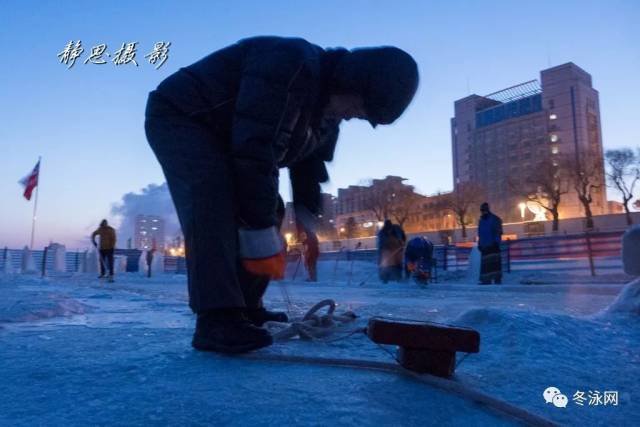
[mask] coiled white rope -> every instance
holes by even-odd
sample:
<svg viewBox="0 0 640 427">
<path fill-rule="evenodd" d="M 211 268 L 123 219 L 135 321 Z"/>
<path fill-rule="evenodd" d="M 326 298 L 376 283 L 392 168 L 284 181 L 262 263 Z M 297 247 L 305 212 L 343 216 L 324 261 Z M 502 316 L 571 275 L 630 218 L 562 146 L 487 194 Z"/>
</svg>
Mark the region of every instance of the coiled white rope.
<svg viewBox="0 0 640 427">
<path fill-rule="evenodd" d="M 336 304 L 334 300 L 326 299 L 312 306 L 301 320 L 286 323 L 270 321 L 265 323 L 265 327 L 269 330 L 275 342 L 285 341 L 290 339 L 297 338 L 308 340 L 322 340 L 335 332 L 343 326 L 354 321 L 357 316 L 351 311 L 346 311 L 341 314 L 335 314 Z M 323 307 L 327 307 L 327 312 L 324 314 L 317 314 Z M 351 332 L 348 336 L 364 330 L 362 328 Z"/>
</svg>

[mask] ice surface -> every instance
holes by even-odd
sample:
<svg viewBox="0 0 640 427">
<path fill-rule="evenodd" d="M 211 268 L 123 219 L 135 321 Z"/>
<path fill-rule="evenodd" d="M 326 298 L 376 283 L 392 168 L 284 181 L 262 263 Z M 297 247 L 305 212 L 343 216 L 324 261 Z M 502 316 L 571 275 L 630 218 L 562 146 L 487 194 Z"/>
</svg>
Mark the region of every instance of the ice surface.
<svg viewBox="0 0 640 427">
<path fill-rule="evenodd" d="M 97 280 L 94 274 L 42 279 L 32 276 L 0 275 L 0 395 L 12 397 L 0 399 L 0 425 L 283 425 L 497 425 L 511 423 L 471 403 L 409 379 L 385 373 L 240 359 L 192 351 L 190 341 L 194 320 L 188 308 L 185 276 L 162 275 L 145 278 L 137 274 L 120 274 L 113 285 Z M 305 283 L 303 267 L 292 281 L 295 265 L 289 266 L 288 280 L 272 284 L 265 298 L 269 308 L 288 310 L 292 317 L 301 317 L 315 302 L 331 297 L 339 303 L 338 312 L 351 308 L 361 317 L 334 336 L 347 338 L 329 343 L 296 340 L 277 344 L 261 351 L 268 355 L 301 355 L 392 362 L 391 356 L 361 334 L 345 337 L 352 329 L 364 326 L 368 317 L 376 315 L 451 323 L 475 328 L 481 332 L 481 351 L 466 358 L 456 370 L 455 380 L 566 425 L 631 425 L 640 415 L 636 392 L 640 374 L 640 332 L 627 316 L 602 314 L 622 289 L 621 283 L 584 284 L 566 276 L 566 284 L 521 285 L 522 277 L 508 274 L 503 286 L 478 286 L 464 281 L 465 272 L 446 274 L 439 283 L 421 287 L 412 283 L 380 283 L 371 263 L 321 262 L 318 283 Z M 618 390 L 619 406 L 576 406 L 571 395 L 578 390 Z M 570 398 L 568 408 L 560 409 L 545 403 L 541 393 L 549 386 L 557 387 Z M 541 273 L 536 277 L 543 283 L 556 282 Z"/>
</svg>

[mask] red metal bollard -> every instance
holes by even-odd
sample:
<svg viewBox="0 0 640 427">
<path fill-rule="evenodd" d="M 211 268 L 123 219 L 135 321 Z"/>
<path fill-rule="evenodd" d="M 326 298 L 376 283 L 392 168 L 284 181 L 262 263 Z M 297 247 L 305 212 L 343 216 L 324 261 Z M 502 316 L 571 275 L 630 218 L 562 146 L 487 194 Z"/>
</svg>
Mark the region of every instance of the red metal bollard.
<svg viewBox="0 0 640 427">
<path fill-rule="evenodd" d="M 367 334 L 370 339 L 379 344 L 396 345 L 400 347 L 398 355 L 401 365 L 407 369 L 422 373 L 427 373 L 442 377 L 449 377 L 454 373 L 456 352 L 479 353 L 480 336 L 477 331 L 469 328 L 459 327 L 428 322 L 372 318 L 368 322 Z"/>
</svg>

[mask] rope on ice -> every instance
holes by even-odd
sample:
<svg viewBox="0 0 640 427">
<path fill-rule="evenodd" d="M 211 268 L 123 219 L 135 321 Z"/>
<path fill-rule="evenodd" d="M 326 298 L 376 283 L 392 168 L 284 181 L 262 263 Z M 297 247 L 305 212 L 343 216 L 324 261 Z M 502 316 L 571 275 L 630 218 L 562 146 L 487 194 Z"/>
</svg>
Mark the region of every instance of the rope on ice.
<svg viewBox="0 0 640 427">
<path fill-rule="evenodd" d="M 274 341 L 284 341 L 298 337 L 305 340 L 322 340 L 335 332 L 343 326 L 354 321 L 357 316 L 351 311 L 346 311 L 340 314 L 335 314 L 336 306 L 335 300 L 330 299 L 325 299 L 314 305 L 305 315 L 301 320 L 288 323 L 276 322 L 270 321 L 265 323 L 265 327 L 270 331 L 273 337 Z M 319 314 L 318 312 L 327 306 L 327 314 Z M 360 329 L 354 332 L 360 332 Z"/>
</svg>

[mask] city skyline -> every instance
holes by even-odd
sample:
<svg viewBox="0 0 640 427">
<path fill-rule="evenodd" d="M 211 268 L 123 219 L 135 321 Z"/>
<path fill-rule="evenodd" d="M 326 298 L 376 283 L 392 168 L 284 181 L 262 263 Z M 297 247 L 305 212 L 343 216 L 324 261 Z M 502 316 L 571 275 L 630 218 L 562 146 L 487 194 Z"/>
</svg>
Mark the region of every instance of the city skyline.
<svg viewBox="0 0 640 427">
<path fill-rule="evenodd" d="M 2 205 L 0 209 L 0 244 L 15 247 L 29 243 L 32 205 L 23 199 L 17 181 L 33 167 L 39 155 L 43 155 L 36 248 L 54 240 L 74 248 L 89 245 L 85 239 L 103 217 L 110 219 L 113 205 L 150 184 L 163 184 L 163 175 L 144 138 L 142 123 L 146 94 L 170 73 L 221 47 L 247 36 L 262 34 L 297 35 L 323 46 L 351 47 L 382 44 L 398 45 L 415 56 L 421 71 L 421 86 L 413 104 L 397 124 L 372 130 L 365 122 L 343 122 L 335 162 L 328 167 L 333 182 L 322 189 L 335 195 L 338 188 L 389 175 L 401 175 L 423 195 L 453 189 L 449 123 L 454 101 L 472 93 L 481 95 L 534 78 L 538 70 L 571 61 L 589 72 L 600 95 L 604 149 L 637 146 L 640 141 L 640 132 L 634 124 L 640 92 L 637 83 L 640 60 L 635 42 L 640 34 L 634 23 L 640 15 L 640 8 L 635 2 L 593 3 L 586 2 L 548 3 L 523 16 L 519 8 L 506 2 L 442 4 L 436 3 L 408 2 L 402 7 L 377 4 L 373 8 L 364 3 L 294 6 L 278 3 L 268 7 L 258 4 L 202 8 L 197 16 L 189 11 L 194 2 L 180 7 L 164 3 L 140 3 L 127 8 L 126 13 L 87 3 L 72 7 L 24 2 L 2 3 L 4 35 L 0 40 L 4 52 L 19 60 L 0 70 L 0 87 L 5 101 L 0 106 L 5 125 L 0 130 L 0 158 Z M 83 64 L 94 44 L 107 43 L 111 52 L 130 40 L 140 42 L 139 67 Z M 56 56 L 71 39 L 84 41 L 85 54 L 71 70 L 60 64 Z M 158 71 L 142 57 L 160 40 L 172 43 L 168 61 Z M 289 199 L 286 171 L 281 174 L 281 192 Z M 500 19 L 501 25 L 487 28 L 486 19 Z M 554 20 L 545 19 L 547 9 L 554 9 Z M 117 23 L 130 19 L 138 24 L 132 27 Z M 27 29 L 36 27 L 42 29 L 37 36 Z M 609 200 L 618 198 L 612 190 L 608 190 Z M 349 16 L 361 18 L 351 23 Z"/>
</svg>

